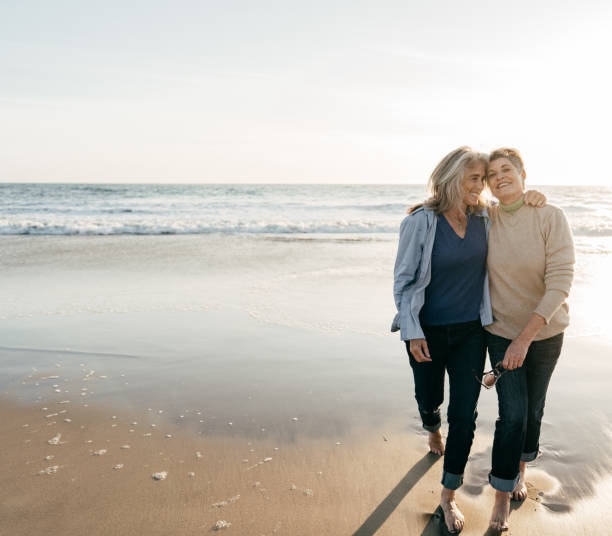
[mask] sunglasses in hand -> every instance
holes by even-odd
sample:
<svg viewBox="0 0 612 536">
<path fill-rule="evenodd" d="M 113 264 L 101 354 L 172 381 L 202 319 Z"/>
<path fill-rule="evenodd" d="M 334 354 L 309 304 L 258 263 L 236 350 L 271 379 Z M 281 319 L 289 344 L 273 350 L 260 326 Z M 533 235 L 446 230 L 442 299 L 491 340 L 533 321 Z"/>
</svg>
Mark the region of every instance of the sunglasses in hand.
<svg viewBox="0 0 612 536">
<path fill-rule="evenodd" d="M 504 368 L 503 369 L 501 361 L 491 370 L 487 372 L 484 372 L 481 378 L 477 376 L 474 370 L 476 380 L 484 387 L 487 389 L 491 389 L 505 372 L 508 370 Z"/>
</svg>

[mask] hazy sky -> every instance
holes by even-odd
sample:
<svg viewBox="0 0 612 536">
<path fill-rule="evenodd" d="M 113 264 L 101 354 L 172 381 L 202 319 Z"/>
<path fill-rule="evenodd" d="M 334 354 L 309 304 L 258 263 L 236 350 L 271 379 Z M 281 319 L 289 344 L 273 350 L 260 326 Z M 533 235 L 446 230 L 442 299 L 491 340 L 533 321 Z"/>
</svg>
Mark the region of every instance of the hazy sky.
<svg viewBox="0 0 612 536">
<path fill-rule="evenodd" d="M 187 1 L 123 0 L 119 2 L 3 0 L 0 4 L 0 181 L 216 182 L 424 182 L 439 159 L 451 149 L 467 143 L 485 151 L 504 144 L 518 147 L 525 157 L 528 179 L 537 184 L 612 184 L 612 174 L 607 167 L 612 119 L 612 75 L 609 66 L 612 47 L 612 6 L 609 2 L 521 1 L 514 2 L 400 1 Z"/>
</svg>

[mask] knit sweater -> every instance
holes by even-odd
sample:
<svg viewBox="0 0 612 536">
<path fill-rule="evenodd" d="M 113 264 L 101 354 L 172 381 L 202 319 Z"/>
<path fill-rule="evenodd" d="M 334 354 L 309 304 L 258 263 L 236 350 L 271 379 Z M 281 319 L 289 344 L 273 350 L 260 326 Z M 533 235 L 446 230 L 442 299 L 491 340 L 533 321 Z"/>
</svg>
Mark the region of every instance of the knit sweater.
<svg viewBox="0 0 612 536">
<path fill-rule="evenodd" d="M 545 318 L 546 324 L 538 333 L 534 340 L 544 340 L 561 332 L 569 325 L 569 309 L 566 302 L 573 278 L 575 260 L 572 233 L 562 210 L 552 205 L 536 208 L 524 205 L 512 214 L 497 206 L 488 209 L 491 220 L 487 261 L 494 323 L 485 327 L 490 333 L 509 339 L 516 339 L 534 312 Z"/>
</svg>

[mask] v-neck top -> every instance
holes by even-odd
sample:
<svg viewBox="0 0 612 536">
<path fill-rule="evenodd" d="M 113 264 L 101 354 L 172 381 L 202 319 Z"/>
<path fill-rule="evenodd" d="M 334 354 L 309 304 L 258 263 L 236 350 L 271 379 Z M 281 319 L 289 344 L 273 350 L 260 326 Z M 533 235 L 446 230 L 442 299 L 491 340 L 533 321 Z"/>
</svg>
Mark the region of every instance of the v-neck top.
<svg viewBox="0 0 612 536">
<path fill-rule="evenodd" d="M 421 325 L 435 326 L 466 322 L 478 319 L 483 293 L 483 285 L 486 271 L 487 241 L 485 225 L 482 218 L 475 216 L 469 217 L 464 238 L 459 237 L 443 214 L 439 213 L 431 260 L 431 280 L 425 291 L 425 302 L 420 314 Z"/>
</svg>

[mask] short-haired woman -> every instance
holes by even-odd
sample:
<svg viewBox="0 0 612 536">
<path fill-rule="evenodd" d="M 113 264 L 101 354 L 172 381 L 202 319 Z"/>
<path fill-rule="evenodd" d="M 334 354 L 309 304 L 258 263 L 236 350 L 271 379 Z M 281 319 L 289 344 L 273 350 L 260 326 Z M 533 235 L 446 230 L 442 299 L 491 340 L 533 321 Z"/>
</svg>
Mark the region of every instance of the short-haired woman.
<svg viewBox="0 0 612 536">
<path fill-rule="evenodd" d="M 523 204 L 523 197 L 526 175 L 522 158 L 517 149 L 501 148 L 490 153 L 487 180 L 492 193 L 499 201 L 499 205 L 490 209 L 491 229 L 489 236 L 488 269 L 494 322 L 486 327 L 488 349 L 492 365 L 506 369 L 496 382 L 499 404 L 499 417 L 496 424 L 489 481 L 497 491 L 491 519 L 491 529 L 507 531 L 510 499 L 523 500 L 528 496 L 525 481 L 525 463 L 534 460 L 538 454 L 540 430 L 548 385 L 561 351 L 564 330 L 569 324 L 568 308 L 566 302 L 573 278 L 574 250 L 571 230 L 563 211 L 552 204 L 538 210 Z"/>
<path fill-rule="evenodd" d="M 427 186 L 432 196 L 423 204 L 413 207 L 401 225 L 398 251 L 394 273 L 394 296 L 398 312 L 393 322 L 392 331 L 400 330 L 401 338 L 406 344 L 414 376 L 415 394 L 423 426 L 429 433 L 429 447 L 433 453 L 444 456 L 441 503 L 448 530 L 453 533 L 461 531 L 465 520 L 455 501 L 455 491 L 462 484 L 464 471 L 473 440 L 477 414 L 476 407 L 481 386 L 473 376 L 483 372 L 486 350 L 484 326 L 493 322 L 486 265 L 488 236 L 490 223 L 482 196 L 489 157 L 464 146 L 453 151 L 443 158 L 432 173 Z M 449 374 L 450 396 L 448 411 L 448 434 L 445 448 L 440 431 L 440 407 L 443 401 L 445 372 Z M 544 197 L 536 192 L 534 203 L 541 203 Z"/>
</svg>

